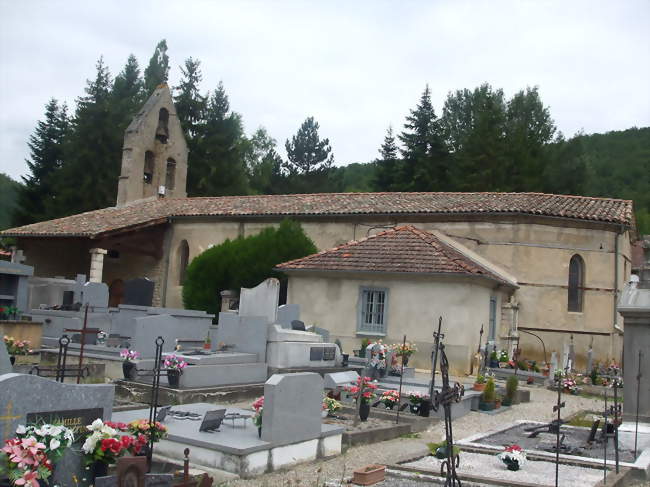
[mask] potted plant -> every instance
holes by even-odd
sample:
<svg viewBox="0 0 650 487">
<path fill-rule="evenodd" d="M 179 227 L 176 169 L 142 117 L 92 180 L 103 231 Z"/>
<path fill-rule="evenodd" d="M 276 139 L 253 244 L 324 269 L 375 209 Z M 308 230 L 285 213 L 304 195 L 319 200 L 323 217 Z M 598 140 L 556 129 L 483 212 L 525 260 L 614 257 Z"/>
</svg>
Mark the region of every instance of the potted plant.
<svg viewBox="0 0 650 487">
<path fill-rule="evenodd" d="M 404 366 L 406 367 L 408 364 L 410 356 L 414 354 L 417 350 L 417 346 L 413 343 L 407 342 L 400 344 L 394 344 L 389 347 L 394 351 L 394 352 L 397 357 L 401 357 Z"/>
<path fill-rule="evenodd" d="M 498 355 L 498 367 L 501 368 L 507 368 L 509 365 L 509 359 L 508 352 L 505 350 L 501 350 Z"/>
<path fill-rule="evenodd" d="M 86 463 L 92 465 L 94 477 L 106 476 L 109 465 L 116 462 L 118 458 L 128 452 L 132 451 L 136 441 L 132 436 L 124 434 L 124 432 L 117 428 L 115 423 L 104 423 L 101 419 L 97 419 L 87 428 L 91 433 L 86 439 L 82 446 L 82 450 L 86 456 Z"/>
<path fill-rule="evenodd" d="M 374 391 L 377 389 L 377 385 L 372 383 L 370 377 L 359 377 L 357 380 L 357 385 L 347 387 L 344 389 L 348 394 L 348 396 L 359 400 L 359 416 L 362 421 L 366 421 L 369 415 L 371 402 L 376 396 Z"/>
<path fill-rule="evenodd" d="M 211 350 L 211 340 L 209 330 L 208 332 L 204 342 L 203 347 L 204 350 Z"/>
<path fill-rule="evenodd" d="M 167 434 L 167 427 L 157 421 L 150 422 L 146 419 L 138 419 L 127 424 L 119 423 L 116 426 L 123 431 L 127 431 L 134 437 L 133 452 L 135 456 L 147 456 L 149 451 L 149 442 L 155 443 L 164 438 Z"/>
<path fill-rule="evenodd" d="M 494 409 L 498 409 L 501 407 L 502 403 L 502 397 L 500 394 L 496 394 L 495 397 L 494 405 Z"/>
<path fill-rule="evenodd" d="M 123 370 L 124 379 L 132 381 L 137 377 L 137 365 L 133 361 L 140 357 L 140 353 L 136 351 L 127 349 L 126 348 L 121 350 L 120 357 L 123 358 L 122 368 Z"/>
<path fill-rule="evenodd" d="M 496 396 L 494 379 L 491 376 L 487 381 L 484 389 L 481 395 L 479 403 L 479 410 L 489 411 L 493 410 L 495 407 Z"/>
<path fill-rule="evenodd" d="M 342 404 L 335 399 L 328 396 L 324 396 L 323 401 L 323 411 L 324 413 L 323 417 L 335 417 L 335 413 L 342 408 Z"/>
<path fill-rule="evenodd" d="M 361 359 L 366 357 L 366 350 L 370 342 L 371 341 L 367 338 L 363 338 L 361 341 L 360 349 L 359 350 L 358 355 Z"/>
<path fill-rule="evenodd" d="M 482 374 L 478 374 L 475 381 L 473 385 L 473 390 L 478 391 L 483 391 L 485 388 L 486 381 L 486 377 Z"/>
<path fill-rule="evenodd" d="M 353 471 L 352 483 L 359 485 L 372 485 L 385 480 L 385 465 L 372 464 Z"/>
<path fill-rule="evenodd" d="M 518 386 L 518 380 L 516 376 L 511 376 L 507 379 L 506 386 L 506 395 L 503 401 L 503 405 L 510 406 L 516 403 L 516 398 Z"/>
<path fill-rule="evenodd" d="M 30 348 L 30 342 L 27 340 L 17 340 L 13 337 L 5 335 L 3 338 L 4 343 L 7 349 L 8 354 L 10 357 L 10 361 L 13 366 L 16 360 L 16 356 L 22 355 L 26 355 L 33 352 Z"/>
<path fill-rule="evenodd" d="M 506 466 L 508 470 L 515 471 L 519 470 L 526 462 L 526 454 L 520 446 L 516 445 L 512 445 L 507 447 L 506 447 L 504 451 L 498 454 L 497 456 Z"/>
<path fill-rule="evenodd" d="M 490 366 L 491 368 L 495 368 L 499 367 L 499 365 L 498 354 L 496 350 L 493 350 L 490 354 Z"/>
<path fill-rule="evenodd" d="M 178 358 L 174 353 L 165 357 L 164 365 L 167 370 L 167 375 L 169 386 L 176 389 L 179 388 L 180 376 L 182 375 L 183 369 L 187 366 L 187 362 L 184 361 Z"/>
<path fill-rule="evenodd" d="M 413 391 L 408 394 L 409 406 L 410 412 L 417 415 L 419 413 L 421 405 L 424 399 L 428 397 L 428 396 L 417 391 Z"/>
<path fill-rule="evenodd" d="M 262 422 L 262 418 L 264 403 L 264 396 L 261 396 L 253 402 L 252 406 L 255 411 L 252 419 L 253 423 L 258 429 L 258 437 L 261 438 Z"/>
<path fill-rule="evenodd" d="M 398 405 L 400 400 L 399 392 L 396 390 L 390 390 L 383 392 L 380 401 L 385 405 L 386 409 L 393 409 L 395 405 Z"/>
</svg>

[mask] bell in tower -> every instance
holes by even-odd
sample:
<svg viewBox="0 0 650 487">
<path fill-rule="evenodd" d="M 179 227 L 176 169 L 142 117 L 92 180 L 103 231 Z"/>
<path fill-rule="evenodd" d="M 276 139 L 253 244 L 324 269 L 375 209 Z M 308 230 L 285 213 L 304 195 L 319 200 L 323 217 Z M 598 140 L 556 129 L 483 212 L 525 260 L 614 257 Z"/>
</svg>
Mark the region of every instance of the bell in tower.
<svg viewBox="0 0 650 487">
<path fill-rule="evenodd" d="M 159 112 L 159 118 L 155 136 L 157 140 L 164 144 L 166 144 L 169 137 L 169 131 L 168 127 L 169 113 L 167 109 L 161 108 Z"/>
</svg>

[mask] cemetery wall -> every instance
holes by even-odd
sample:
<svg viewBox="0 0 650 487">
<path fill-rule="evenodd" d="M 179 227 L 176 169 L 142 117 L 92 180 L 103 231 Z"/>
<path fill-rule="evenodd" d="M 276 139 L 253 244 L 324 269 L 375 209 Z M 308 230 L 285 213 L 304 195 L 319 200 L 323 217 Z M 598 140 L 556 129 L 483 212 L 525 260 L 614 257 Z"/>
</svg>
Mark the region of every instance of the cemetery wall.
<svg viewBox="0 0 650 487">
<path fill-rule="evenodd" d="M 288 300 L 292 303 L 301 303 L 301 319 L 308 325 L 315 325 L 330 330 L 330 340 L 340 339 L 346 353 L 359 348 L 360 340 L 366 336 L 372 339 L 381 339 L 386 343 L 401 342 L 405 333 L 408 341 L 417 342 L 420 352 L 413 356 L 409 364 L 418 368 L 430 368 L 429 353 L 432 333 L 439 316 L 443 316 L 445 342 L 451 366 L 456 373 L 468 373 L 470 364 L 470 358 L 477 348 L 481 324 L 487 325 L 489 321 L 489 303 L 491 294 L 497 296 L 499 306 L 502 292 L 494 289 L 494 283 L 458 278 L 437 278 L 430 276 L 397 276 L 370 274 L 323 274 L 291 273 L 289 281 Z M 362 286 L 388 289 L 386 336 L 361 333 L 357 331 L 360 290 Z"/>
</svg>

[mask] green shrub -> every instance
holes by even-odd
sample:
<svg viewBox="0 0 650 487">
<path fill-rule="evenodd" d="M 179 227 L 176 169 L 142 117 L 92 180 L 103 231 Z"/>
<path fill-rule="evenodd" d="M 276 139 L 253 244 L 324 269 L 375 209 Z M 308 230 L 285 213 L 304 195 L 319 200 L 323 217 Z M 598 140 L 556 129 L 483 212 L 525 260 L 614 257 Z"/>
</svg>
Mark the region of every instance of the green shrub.
<svg viewBox="0 0 650 487">
<path fill-rule="evenodd" d="M 258 234 L 226 241 L 205 251 L 193 259 L 186 271 L 186 278 L 183 284 L 183 301 L 185 308 L 203 310 L 216 315 L 220 309 L 220 291 L 231 289 L 239 291 L 241 287 L 254 287 L 267 278 L 274 277 L 281 281 L 281 292 L 286 293 L 286 276 L 272 269 L 283 262 L 303 257 L 316 252 L 316 247 L 303 231 L 299 223 L 284 219 L 277 228 L 272 227 L 266 228 Z"/>
<path fill-rule="evenodd" d="M 484 375 L 480 374 L 478 374 L 476 379 L 475 383 L 479 384 L 483 384 L 486 383 L 486 379 Z"/>
<path fill-rule="evenodd" d="M 431 455 L 435 456 L 440 459 L 446 458 L 447 456 L 446 450 L 447 444 L 446 440 L 436 443 L 427 443 L 426 445 L 429 450 Z M 457 456 L 461 451 L 458 446 L 454 445 L 453 450 L 453 456 Z"/>
<path fill-rule="evenodd" d="M 511 404 L 516 395 L 518 386 L 518 380 L 516 376 L 510 376 L 506 383 L 506 396 Z"/>
<path fill-rule="evenodd" d="M 594 386 L 595 385 L 597 384 L 598 376 L 599 378 L 598 369 L 595 367 L 593 367 L 590 373 L 591 382 Z"/>
<path fill-rule="evenodd" d="M 484 391 L 482 393 L 481 398 L 483 402 L 494 402 L 496 398 L 494 378 L 490 377 L 487 381 Z"/>
<path fill-rule="evenodd" d="M 527 371 L 529 370 L 529 366 L 527 362 L 523 360 L 521 360 L 517 362 L 517 368 L 521 370 Z"/>
</svg>

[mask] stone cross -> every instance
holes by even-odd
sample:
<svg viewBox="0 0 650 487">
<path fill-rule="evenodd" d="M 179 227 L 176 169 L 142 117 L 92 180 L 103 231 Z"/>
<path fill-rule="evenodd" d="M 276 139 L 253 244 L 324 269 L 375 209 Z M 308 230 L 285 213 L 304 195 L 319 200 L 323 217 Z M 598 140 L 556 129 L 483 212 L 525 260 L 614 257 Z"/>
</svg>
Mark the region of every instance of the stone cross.
<svg viewBox="0 0 650 487">
<path fill-rule="evenodd" d="M 588 355 L 587 356 L 586 376 L 590 374 L 593 367 L 593 347 L 592 349 L 593 343 L 593 337 L 592 339 L 592 343 L 590 343 L 590 345 L 586 355 Z"/>
<path fill-rule="evenodd" d="M 570 358 L 570 348 L 569 344 L 565 343 L 563 345 L 562 359 L 561 364 L 561 368 L 564 369 L 568 366 Z"/>
<path fill-rule="evenodd" d="M 549 376 L 552 380 L 553 377 L 554 379 L 555 373 L 558 367 L 558 363 L 557 352 L 553 351 L 551 355 Z"/>
</svg>

